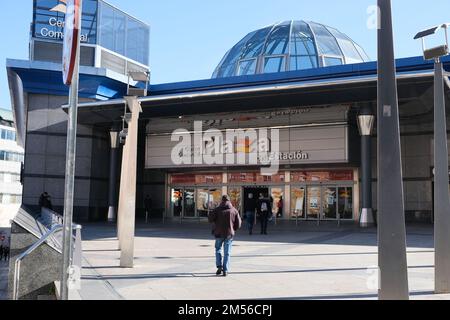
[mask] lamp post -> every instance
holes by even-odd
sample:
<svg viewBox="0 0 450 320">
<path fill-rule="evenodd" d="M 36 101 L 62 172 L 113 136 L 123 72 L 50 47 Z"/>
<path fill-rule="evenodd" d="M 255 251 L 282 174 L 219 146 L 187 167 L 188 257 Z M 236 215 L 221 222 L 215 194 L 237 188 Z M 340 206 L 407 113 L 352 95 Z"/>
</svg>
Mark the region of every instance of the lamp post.
<svg viewBox="0 0 450 320">
<path fill-rule="evenodd" d="M 362 200 L 362 208 L 360 214 L 360 226 L 363 228 L 371 227 L 376 223 L 373 215 L 372 190 L 372 137 L 375 120 L 375 118 L 370 105 L 363 105 L 361 109 L 360 113 L 357 119 L 358 121 L 358 126 L 361 137 L 361 178 Z"/>
<path fill-rule="evenodd" d="M 423 31 L 417 34 L 414 39 L 421 39 L 425 60 L 434 60 L 435 71 L 434 84 L 434 181 L 435 179 L 434 206 L 435 250 L 435 292 L 439 294 L 444 293 L 450 293 L 450 207 L 449 184 L 449 171 L 446 116 L 443 70 L 441 58 L 449 54 L 448 31 L 447 31 L 449 24 L 444 24 Z M 435 47 L 427 49 L 425 43 L 425 38 L 434 35 L 441 29 L 445 30 L 445 44 Z"/>
<path fill-rule="evenodd" d="M 399 111 L 394 53 L 391 0 L 378 0 L 379 15 L 378 46 L 378 165 L 378 240 L 380 279 L 379 300 L 409 300 L 409 295 L 406 248 L 406 234 L 403 185 L 400 140 Z"/>
</svg>

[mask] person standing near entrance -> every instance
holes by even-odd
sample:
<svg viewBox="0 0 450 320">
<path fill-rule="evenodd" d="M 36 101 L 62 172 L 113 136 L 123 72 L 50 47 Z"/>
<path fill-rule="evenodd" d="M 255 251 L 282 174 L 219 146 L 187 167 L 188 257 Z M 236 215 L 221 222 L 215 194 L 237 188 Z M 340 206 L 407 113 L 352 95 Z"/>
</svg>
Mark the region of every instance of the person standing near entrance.
<svg viewBox="0 0 450 320">
<path fill-rule="evenodd" d="M 267 232 L 268 221 L 272 214 L 272 208 L 271 201 L 262 194 L 261 193 L 259 199 L 257 202 L 257 211 L 260 218 L 261 226 L 261 234 L 265 235 L 269 234 Z"/>
<path fill-rule="evenodd" d="M 144 203 L 146 218 L 146 223 L 148 223 L 148 219 L 151 213 L 152 207 L 152 200 L 150 196 L 151 195 L 147 195 L 145 199 L 144 198 Z"/>
<path fill-rule="evenodd" d="M 249 192 L 248 197 L 245 201 L 244 205 L 245 213 L 245 218 L 247 225 L 248 230 L 250 235 L 254 234 L 253 233 L 253 228 L 255 224 L 256 204 L 256 200 L 253 194 Z"/>
<path fill-rule="evenodd" d="M 215 246 L 215 250 L 217 271 L 216 275 L 218 276 L 222 275 L 226 277 L 230 269 L 230 261 L 232 245 L 236 231 L 240 229 L 242 224 L 242 221 L 238 211 L 232 206 L 229 196 L 224 195 L 221 204 L 208 215 L 209 222 L 213 224 L 213 234 L 216 239 Z M 222 259 L 222 246 L 224 249 L 224 254 Z"/>
</svg>

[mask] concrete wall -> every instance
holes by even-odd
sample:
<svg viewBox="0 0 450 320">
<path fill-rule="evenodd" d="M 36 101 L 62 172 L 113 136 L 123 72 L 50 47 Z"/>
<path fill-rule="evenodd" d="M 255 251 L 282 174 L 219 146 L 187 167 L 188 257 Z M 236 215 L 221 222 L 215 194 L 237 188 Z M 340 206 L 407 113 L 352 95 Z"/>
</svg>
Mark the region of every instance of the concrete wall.
<svg viewBox="0 0 450 320">
<path fill-rule="evenodd" d="M 66 151 L 67 115 L 60 107 L 67 103 L 67 97 L 48 95 L 28 94 L 28 109 L 27 130 L 25 150 L 26 155 L 25 162 L 23 200 L 23 204 L 32 208 L 37 208 L 39 197 L 46 190 L 51 196 L 55 211 L 63 213 Z M 107 150 L 109 143 L 106 132 L 90 127 L 79 125 L 78 128 L 75 189 L 75 208 L 74 217 L 75 221 L 84 221 L 90 219 L 91 215 L 95 218 L 102 209 L 107 207 L 107 193 L 109 154 Z"/>
<path fill-rule="evenodd" d="M 405 206 L 406 216 L 408 221 L 420 221 L 431 222 L 433 207 L 433 176 L 432 169 L 434 166 L 433 125 L 429 124 L 411 125 L 401 125 L 401 140 L 404 184 Z M 374 207 L 377 208 L 377 140 L 375 136 L 373 140 L 373 174 L 374 180 L 373 185 Z"/>
</svg>

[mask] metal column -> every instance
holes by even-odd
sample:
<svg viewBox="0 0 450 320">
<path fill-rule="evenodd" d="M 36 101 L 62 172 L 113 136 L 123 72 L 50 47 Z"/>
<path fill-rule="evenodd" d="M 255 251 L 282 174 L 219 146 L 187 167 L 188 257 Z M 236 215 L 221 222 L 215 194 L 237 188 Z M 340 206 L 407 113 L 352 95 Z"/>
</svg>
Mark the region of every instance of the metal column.
<svg viewBox="0 0 450 320">
<path fill-rule="evenodd" d="M 409 295 L 406 244 L 406 234 L 402 167 L 398 101 L 393 38 L 391 0 L 378 0 L 379 11 L 378 48 L 378 186 L 378 237 L 380 277 L 379 300 L 409 300 Z"/>
<path fill-rule="evenodd" d="M 111 147 L 110 154 L 110 164 L 109 187 L 109 201 L 108 218 L 108 222 L 115 222 L 117 217 L 117 185 L 116 187 L 117 179 L 117 169 L 119 153 L 119 132 L 115 131 L 111 131 L 110 134 Z"/>
<path fill-rule="evenodd" d="M 375 118 L 371 109 L 371 106 L 367 105 L 362 107 L 358 119 L 358 125 L 361 138 L 361 179 L 362 201 L 360 216 L 360 226 L 363 228 L 374 226 L 375 220 L 373 214 L 372 191 L 372 137 Z"/>
<path fill-rule="evenodd" d="M 441 62 L 437 59 L 435 65 L 435 81 L 434 98 L 435 104 L 434 119 L 435 123 L 434 142 L 434 162 L 435 172 L 434 177 L 435 181 L 434 204 L 435 243 L 435 292 L 439 294 L 446 293 L 450 293 L 450 207 L 449 184 L 449 171 L 446 116 L 444 89 L 443 66 Z"/>
</svg>

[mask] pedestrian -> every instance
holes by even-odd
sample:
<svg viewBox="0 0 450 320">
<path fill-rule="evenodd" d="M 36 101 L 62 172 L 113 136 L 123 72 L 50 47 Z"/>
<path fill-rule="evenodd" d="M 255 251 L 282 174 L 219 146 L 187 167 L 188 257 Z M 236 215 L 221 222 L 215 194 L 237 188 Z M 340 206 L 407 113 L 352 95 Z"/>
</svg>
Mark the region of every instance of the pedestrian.
<svg viewBox="0 0 450 320">
<path fill-rule="evenodd" d="M 261 234 L 263 235 L 267 235 L 267 228 L 269 219 L 272 215 L 272 207 L 271 202 L 268 198 L 263 195 L 265 194 L 260 194 L 259 200 L 257 202 L 257 209 L 261 224 Z"/>
<path fill-rule="evenodd" d="M 53 210 L 53 208 L 50 195 L 46 192 L 45 192 L 40 196 L 39 201 L 39 206 L 41 210 L 41 212 L 43 208 L 50 209 L 48 210 Z"/>
<path fill-rule="evenodd" d="M 218 276 L 222 275 L 226 277 L 230 269 L 230 260 L 233 241 L 236 231 L 241 228 L 242 221 L 238 211 L 233 206 L 228 195 L 224 195 L 219 206 L 208 215 L 209 222 L 213 224 L 213 230 L 212 232 L 216 239 L 215 244 L 216 265 L 217 269 L 216 275 Z M 224 251 L 223 258 L 222 255 L 222 246 Z"/>
<path fill-rule="evenodd" d="M 246 198 L 244 205 L 245 217 L 245 218 L 247 225 L 248 230 L 250 235 L 254 234 L 253 233 L 253 229 L 255 224 L 256 204 L 256 200 L 253 194 L 249 192 L 247 200 Z"/>
<path fill-rule="evenodd" d="M 3 245 L 0 245 L 0 263 L 2 261 L 4 254 L 4 249 Z"/>
<path fill-rule="evenodd" d="M 151 195 L 147 195 L 144 201 L 145 210 L 146 218 L 146 223 L 148 223 L 148 218 L 151 212 L 152 208 L 152 200 L 150 196 Z"/>
<path fill-rule="evenodd" d="M 278 205 L 278 211 L 277 216 L 278 218 L 282 218 L 283 217 L 284 205 L 284 201 L 282 196 L 281 196 L 277 205 Z"/>
<path fill-rule="evenodd" d="M 9 261 L 10 255 L 10 249 L 7 245 L 7 247 L 4 247 L 4 253 L 3 253 L 5 261 Z"/>
</svg>

